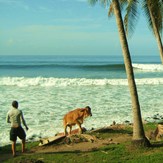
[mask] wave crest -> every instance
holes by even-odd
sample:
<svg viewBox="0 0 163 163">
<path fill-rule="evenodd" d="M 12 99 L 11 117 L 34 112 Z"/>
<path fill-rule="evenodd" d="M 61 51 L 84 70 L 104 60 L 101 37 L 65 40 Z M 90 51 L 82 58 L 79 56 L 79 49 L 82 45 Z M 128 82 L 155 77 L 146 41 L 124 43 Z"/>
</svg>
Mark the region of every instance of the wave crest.
<svg viewBox="0 0 163 163">
<path fill-rule="evenodd" d="M 133 68 L 144 71 L 152 71 L 150 72 L 155 71 L 163 71 L 163 65 L 161 64 L 132 64 Z"/>
<path fill-rule="evenodd" d="M 38 77 L 34 78 L 16 77 L 4 77 L 0 78 L 0 85 L 3 86 L 17 86 L 21 87 L 34 86 L 41 86 L 45 87 L 52 86 L 58 87 L 71 86 L 86 86 L 95 85 L 99 86 L 112 85 L 128 85 L 128 83 L 127 79 L 95 79 L 77 78 L 72 78 L 74 79 L 68 78 L 48 78 Z M 143 79 L 135 79 L 137 85 L 162 85 L 163 83 L 163 78 L 147 78 Z"/>
</svg>

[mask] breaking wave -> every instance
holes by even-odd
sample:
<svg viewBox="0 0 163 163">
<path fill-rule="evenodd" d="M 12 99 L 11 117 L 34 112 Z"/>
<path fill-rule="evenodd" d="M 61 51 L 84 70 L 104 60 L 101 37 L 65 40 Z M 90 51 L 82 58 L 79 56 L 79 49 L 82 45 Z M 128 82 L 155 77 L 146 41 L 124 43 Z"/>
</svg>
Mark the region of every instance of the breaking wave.
<svg viewBox="0 0 163 163">
<path fill-rule="evenodd" d="M 52 86 L 56 87 L 75 86 L 88 86 L 95 85 L 99 86 L 112 85 L 128 85 L 128 83 L 127 79 L 95 79 L 77 78 L 72 78 L 74 79 L 68 78 L 50 78 L 38 77 L 34 78 L 18 77 L 1 77 L 0 80 L 0 85 L 3 86 L 17 86 L 21 87 L 34 86 L 39 86 L 48 87 Z M 163 83 L 163 78 L 146 78 L 142 79 L 135 79 L 137 85 L 162 85 Z"/>
<path fill-rule="evenodd" d="M 152 71 L 150 72 L 157 71 L 163 71 L 163 65 L 161 64 L 132 64 L 133 68 L 138 70 L 147 71 Z"/>
</svg>

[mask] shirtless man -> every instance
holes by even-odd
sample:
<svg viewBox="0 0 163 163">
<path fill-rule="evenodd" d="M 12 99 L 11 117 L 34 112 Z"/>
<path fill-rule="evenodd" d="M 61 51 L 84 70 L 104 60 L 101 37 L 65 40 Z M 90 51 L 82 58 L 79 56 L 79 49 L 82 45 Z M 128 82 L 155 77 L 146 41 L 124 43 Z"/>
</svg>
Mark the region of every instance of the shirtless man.
<svg viewBox="0 0 163 163">
<path fill-rule="evenodd" d="M 18 136 L 22 141 L 22 152 L 25 152 L 25 147 L 26 135 L 24 130 L 21 126 L 21 122 L 22 122 L 26 129 L 27 131 L 28 129 L 28 128 L 26 124 L 25 120 L 23 116 L 23 112 L 22 111 L 18 109 L 18 103 L 17 101 L 13 101 L 12 104 L 12 108 L 8 111 L 6 119 L 7 123 L 11 123 L 10 135 L 10 139 L 12 142 L 12 153 L 14 158 L 16 155 L 16 141 Z"/>
</svg>

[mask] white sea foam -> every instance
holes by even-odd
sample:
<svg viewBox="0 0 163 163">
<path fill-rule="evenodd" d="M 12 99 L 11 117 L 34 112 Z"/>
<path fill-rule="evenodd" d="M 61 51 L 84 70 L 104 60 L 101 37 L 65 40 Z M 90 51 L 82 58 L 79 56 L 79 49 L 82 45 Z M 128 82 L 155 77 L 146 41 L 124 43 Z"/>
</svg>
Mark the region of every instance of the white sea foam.
<svg viewBox="0 0 163 163">
<path fill-rule="evenodd" d="M 161 64 L 138 64 L 134 63 L 133 65 L 132 63 L 133 68 L 143 71 L 163 71 L 163 65 Z"/>
<path fill-rule="evenodd" d="M 63 132 L 62 119 L 65 113 L 75 108 L 79 107 L 83 107 L 88 105 L 92 108 L 92 112 L 93 116 L 86 119 L 82 125 L 88 129 L 101 127 L 109 125 L 115 120 L 117 123 L 121 123 L 128 119 L 132 123 L 132 113 L 130 96 L 128 86 L 120 85 L 77 85 L 79 86 L 70 85 L 67 87 L 46 87 L 35 85 L 37 86 L 19 87 L 14 85 L 12 86 L 1 86 L 0 89 L 2 93 L 0 95 L 1 114 L 0 119 L 1 124 L 0 133 L 0 144 L 1 146 L 9 143 L 9 133 L 10 125 L 6 124 L 5 117 L 7 112 L 11 105 L 12 100 L 17 99 L 20 103 L 20 109 L 22 109 L 27 123 L 29 128 L 27 135 L 27 140 L 37 140 L 41 137 L 53 136 L 58 132 Z M 162 114 L 163 89 L 163 85 L 139 85 L 138 88 L 139 99 L 141 107 L 142 113 L 142 118 L 150 117 L 158 113 Z"/>
<path fill-rule="evenodd" d="M 82 125 L 88 129 L 101 127 L 109 125 L 115 120 L 118 124 L 128 120 L 132 122 L 132 113 L 130 95 L 128 87 L 125 83 L 128 81 L 124 79 L 111 80 L 105 79 L 83 79 L 85 78 L 77 79 L 78 78 L 72 79 L 46 78 L 21 78 L 0 78 L 1 83 L 0 92 L 0 106 L 1 104 L 0 121 L 1 125 L 0 132 L 0 146 L 7 144 L 9 144 L 9 133 L 10 125 L 6 123 L 5 118 L 7 112 L 11 105 L 12 100 L 18 100 L 20 105 L 20 109 L 23 110 L 24 116 L 28 125 L 29 129 L 27 133 L 27 140 L 37 140 L 41 137 L 52 136 L 59 132 L 63 132 L 62 119 L 65 113 L 75 108 L 84 107 L 88 105 L 92 108 L 92 112 L 93 116 L 86 119 Z M 158 113 L 162 114 L 163 89 L 163 85 L 158 83 L 163 82 L 163 79 L 157 80 L 159 79 L 138 79 L 136 83 L 139 83 L 138 88 L 139 99 L 143 118 L 150 117 Z M 141 84 L 143 80 L 144 85 Z M 2 85 L 2 79 L 4 80 Z M 107 84 L 110 82 L 112 84 Z M 152 83 L 151 85 L 149 81 Z"/>
<path fill-rule="evenodd" d="M 57 87 L 74 86 L 84 86 L 88 85 L 89 86 L 93 85 L 95 86 L 114 85 L 128 85 L 128 83 L 127 79 L 94 79 L 76 78 L 71 79 L 69 78 L 48 78 L 38 77 L 34 78 L 16 77 L 4 77 L 0 78 L 0 85 L 3 86 L 16 86 L 20 87 L 37 86 L 49 87 L 53 86 Z M 154 85 L 163 84 L 163 78 L 145 78 L 141 79 L 135 79 L 137 85 Z"/>
</svg>

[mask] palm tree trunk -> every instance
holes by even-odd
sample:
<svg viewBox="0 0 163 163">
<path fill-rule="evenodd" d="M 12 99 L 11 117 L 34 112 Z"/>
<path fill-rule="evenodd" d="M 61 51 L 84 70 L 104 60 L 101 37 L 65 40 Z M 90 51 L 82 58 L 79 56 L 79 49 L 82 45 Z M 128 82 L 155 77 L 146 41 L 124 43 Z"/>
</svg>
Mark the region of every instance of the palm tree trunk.
<svg viewBox="0 0 163 163">
<path fill-rule="evenodd" d="M 162 64 L 163 64 L 163 47 L 160 35 L 158 28 L 156 26 L 155 20 L 153 15 L 152 12 L 151 8 L 152 7 L 148 6 L 151 19 L 153 28 L 157 43 L 158 43 L 159 53 L 160 51 L 160 56 Z"/>
<path fill-rule="evenodd" d="M 114 13 L 116 18 L 116 21 L 118 29 L 120 39 L 120 43 L 121 43 L 124 60 L 128 81 L 130 92 L 132 104 L 133 118 L 133 139 L 132 141 L 134 145 L 142 146 L 149 146 L 150 144 L 148 140 L 146 139 L 145 135 L 142 121 L 140 108 L 137 91 L 136 85 L 134 77 L 133 69 L 130 54 L 128 44 L 124 28 L 123 23 L 122 17 L 118 0 L 112 0 L 113 4 Z"/>
</svg>

